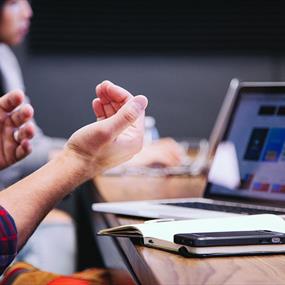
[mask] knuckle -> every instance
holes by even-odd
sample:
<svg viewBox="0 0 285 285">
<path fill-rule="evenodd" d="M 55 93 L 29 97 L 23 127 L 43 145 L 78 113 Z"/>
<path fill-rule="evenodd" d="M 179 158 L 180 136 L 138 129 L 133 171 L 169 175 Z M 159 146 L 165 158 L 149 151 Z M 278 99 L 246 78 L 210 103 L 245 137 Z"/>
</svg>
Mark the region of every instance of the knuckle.
<svg viewBox="0 0 285 285">
<path fill-rule="evenodd" d="M 14 89 L 13 93 L 16 93 L 21 95 L 24 96 L 24 93 L 22 89 L 18 88 L 17 88 L 15 89 Z"/>
<path fill-rule="evenodd" d="M 165 141 L 169 144 L 176 144 L 175 140 L 173 138 L 167 137 L 166 136 Z"/>
<path fill-rule="evenodd" d="M 137 115 L 135 111 L 129 110 L 128 111 L 124 113 L 124 119 L 131 124 L 132 123 L 136 121 L 137 117 Z"/>
</svg>

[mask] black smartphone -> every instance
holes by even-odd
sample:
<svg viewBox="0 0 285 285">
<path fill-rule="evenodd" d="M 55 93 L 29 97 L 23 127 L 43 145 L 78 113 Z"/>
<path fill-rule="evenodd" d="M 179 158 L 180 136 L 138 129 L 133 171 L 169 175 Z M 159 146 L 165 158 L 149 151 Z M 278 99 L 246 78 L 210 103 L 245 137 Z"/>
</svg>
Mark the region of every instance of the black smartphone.
<svg viewBox="0 0 285 285">
<path fill-rule="evenodd" d="M 254 231 L 239 231 L 217 232 L 193 233 L 183 233 L 174 235 L 174 243 L 195 247 L 221 246 L 238 245 L 248 245 L 271 244 L 281 244 L 285 243 L 285 234 L 283 233 L 266 230 L 256 230 Z"/>
</svg>

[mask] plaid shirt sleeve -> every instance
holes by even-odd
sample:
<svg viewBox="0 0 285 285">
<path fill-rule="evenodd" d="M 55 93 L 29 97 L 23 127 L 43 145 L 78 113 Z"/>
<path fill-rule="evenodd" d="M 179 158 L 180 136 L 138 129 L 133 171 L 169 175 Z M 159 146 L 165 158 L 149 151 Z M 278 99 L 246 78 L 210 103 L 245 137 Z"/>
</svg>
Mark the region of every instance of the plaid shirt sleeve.
<svg viewBox="0 0 285 285">
<path fill-rule="evenodd" d="M 17 253 L 17 231 L 15 223 L 13 219 L 9 214 L 4 208 L 0 206 L 0 276 L 6 268 L 13 260 Z"/>
</svg>

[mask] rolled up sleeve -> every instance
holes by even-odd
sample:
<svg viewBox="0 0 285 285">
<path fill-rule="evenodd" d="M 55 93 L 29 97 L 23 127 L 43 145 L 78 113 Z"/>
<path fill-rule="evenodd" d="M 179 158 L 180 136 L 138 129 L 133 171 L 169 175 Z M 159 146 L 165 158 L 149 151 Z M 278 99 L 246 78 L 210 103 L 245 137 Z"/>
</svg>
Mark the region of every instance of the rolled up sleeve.
<svg viewBox="0 0 285 285">
<path fill-rule="evenodd" d="M 13 260 L 17 253 L 17 231 L 15 223 L 13 219 L 10 215 L 4 208 L 0 206 L 0 276 L 7 267 Z"/>
</svg>

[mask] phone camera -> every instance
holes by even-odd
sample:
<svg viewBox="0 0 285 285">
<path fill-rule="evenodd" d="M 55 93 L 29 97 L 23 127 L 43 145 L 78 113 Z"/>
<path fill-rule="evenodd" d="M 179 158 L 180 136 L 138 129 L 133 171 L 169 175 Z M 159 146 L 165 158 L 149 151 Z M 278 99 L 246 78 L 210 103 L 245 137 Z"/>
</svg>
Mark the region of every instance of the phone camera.
<svg viewBox="0 0 285 285">
<path fill-rule="evenodd" d="M 272 239 L 272 243 L 280 243 L 281 241 L 282 240 L 278 237 L 273 237 Z"/>
</svg>

